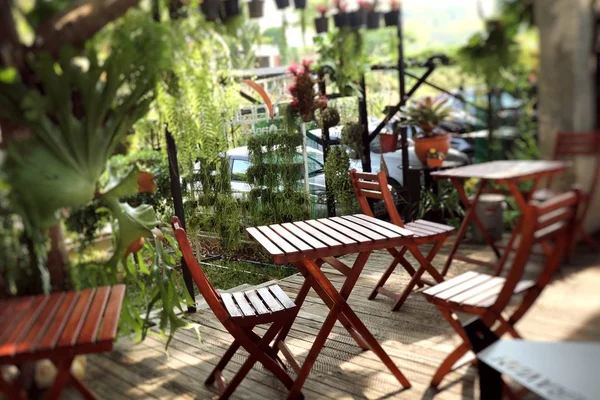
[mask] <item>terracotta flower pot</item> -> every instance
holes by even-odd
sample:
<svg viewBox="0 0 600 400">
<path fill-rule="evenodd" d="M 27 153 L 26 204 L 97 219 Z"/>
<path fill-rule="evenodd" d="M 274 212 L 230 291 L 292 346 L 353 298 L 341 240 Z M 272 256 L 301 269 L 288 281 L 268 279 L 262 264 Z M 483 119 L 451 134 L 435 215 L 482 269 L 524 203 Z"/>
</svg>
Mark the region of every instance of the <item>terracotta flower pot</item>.
<svg viewBox="0 0 600 400">
<path fill-rule="evenodd" d="M 437 136 L 420 138 L 414 138 L 415 148 L 415 152 L 419 160 L 424 164 L 428 163 L 427 162 L 429 150 L 433 148 L 438 152 L 447 155 L 450 148 L 450 136 L 446 134 L 438 135 Z"/>
<path fill-rule="evenodd" d="M 443 159 L 435 158 L 428 158 L 427 160 L 427 164 L 429 168 L 437 168 L 441 167 L 443 163 Z"/>
<path fill-rule="evenodd" d="M 379 136 L 380 140 L 381 151 L 384 153 L 395 152 L 397 148 L 398 140 L 398 135 L 396 134 L 382 134 Z"/>
</svg>

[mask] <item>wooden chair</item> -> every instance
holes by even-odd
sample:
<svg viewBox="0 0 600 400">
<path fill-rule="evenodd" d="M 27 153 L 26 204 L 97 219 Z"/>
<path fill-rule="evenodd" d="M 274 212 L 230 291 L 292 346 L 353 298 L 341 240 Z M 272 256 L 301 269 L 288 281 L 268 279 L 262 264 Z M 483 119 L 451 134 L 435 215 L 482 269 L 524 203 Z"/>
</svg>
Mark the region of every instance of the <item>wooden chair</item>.
<svg viewBox="0 0 600 400">
<path fill-rule="evenodd" d="M 447 356 L 438 369 L 432 379 L 431 385 L 437 387 L 459 359 L 471 349 L 468 338 L 455 313 L 460 312 L 474 315 L 480 318 L 483 323 L 491 329 L 498 324 L 494 332 L 498 337 L 507 332 L 514 338 L 522 338 L 514 326 L 531 307 L 551 278 L 554 272 L 559 266 L 569 245 L 571 235 L 575 233 L 577 209 L 581 196 L 577 190 L 557 196 L 541 204 L 530 202 L 523 216 L 521 239 L 512 265 L 506 278 L 474 272 L 468 272 L 428 289 L 423 292 L 427 300 L 435 305 L 443 316 L 463 339 L 463 343 Z M 521 280 L 526 265 L 534 245 L 543 242 L 553 243 L 550 254 L 537 280 Z M 523 295 L 521 302 L 508 318 L 502 315 L 513 295 Z"/>
<path fill-rule="evenodd" d="M 598 249 L 598 244 L 591 235 L 584 231 L 583 227 L 583 223 L 587 215 L 592 200 L 597 193 L 597 189 L 600 182 L 600 131 L 598 132 L 562 132 L 558 133 L 555 146 L 553 159 L 559 160 L 571 159 L 578 156 L 589 157 L 593 158 L 594 164 L 592 171 L 593 176 L 588 190 L 582 192 L 582 203 L 579 209 L 579 214 L 577 220 L 577 232 L 574 236 L 572 246 L 581 238 L 588 247 L 593 250 Z M 546 188 L 534 192 L 533 197 L 536 201 L 545 201 L 557 195 L 557 193 L 550 188 L 552 184 L 552 179 L 548 179 Z"/>
<path fill-rule="evenodd" d="M 177 240 L 191 274 L 200 292 L 214 314 L 233 337 L 234 341 L 205 381 L 208 386 L 216 382 L 220 392 L 220 399 L 227 399 L 235 390 L 256 362 L 260 362 L 267 369 L 273 373 L 288 389 L 292 387 L 293 380 L 282 367 L 283 363 L 277 355 L 278 349 L 282 349 L 282 354 L 287 358 L 285 349 L 277 339 L 271 347 L 272 341 L 278 333 L 292 324 L 298 311 L 293 301 L 276 285 L 243 292 L 229 293 L 218 293 L 211 284 L 194 256 L 185 231 L 182 227 L 178 218 L 172 217 L 172 226 Z M 238 350 L 241 345 L 250 355 L 227 386 L 222 373 L 227 364 Z M 255 327 L 264 324 L 271 324 L 262 338 L 252 331 Z"/>
<path fill-rule="evenodd" d="M 426 271 L 438 282 L 442 282 L 443 278 L 432 265 L 431 262 L 436 255 L 447 238 L 454 231 L 453 227 L 423 220 L 417 220 L 405 225 L 396 208 L 395 203 L 389 189 L 386 177 L 382 170 L 378 173 L 359 173 L 353 169 L 350 173 L 353 188 L 363 213 L 370 216 L 374 216 L 368 200 L 369 198 L 383 201 L 392 223 L 410 230 L 415 234 L 411 245 L 407 245 L 400 249 L 388 248 L 387 251 L 395 258 L 384 273 L 369 296 L 369 300 L 373 300 L 379 293 L 391 298 L 395 301 L 392 308 L 393 311 L 398 311 L 415 286 L 423 287 L 424 282 L 430 285 L 436 284 L 421 279 L 422 274 Z M 400 296 L 383 287 L 399 263 L 411 276 L 411 280 Z M 416 271 L 404 257 L 408 250 L 413 255 L 421 265 Z M 434 245 L 424 258 L 417 247 L 424 244 Z"/>
</svg>

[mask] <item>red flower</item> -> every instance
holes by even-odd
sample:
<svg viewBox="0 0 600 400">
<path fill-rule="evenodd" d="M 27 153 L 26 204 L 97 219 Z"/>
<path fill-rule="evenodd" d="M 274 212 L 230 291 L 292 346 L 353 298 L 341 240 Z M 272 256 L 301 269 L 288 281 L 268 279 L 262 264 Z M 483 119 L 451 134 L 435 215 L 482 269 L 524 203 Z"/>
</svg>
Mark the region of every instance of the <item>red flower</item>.
<svg viewBox="0 0 600 400">
<path fill-rule="evenodd" d="M 365 9 L 369 10 L 373 8 L 374 4 L 371 3 L 365 0 L 359 0 L 358 2 L 359 6 L 361 9 Z"/>
<path fill-rule="evenodd" d="M 310 66 L 312 63 L 312 61 L 307 59 L 304 59 L 302 63 L 303 66 L 306 71 L 308 71 L 310 70 Z"/>
<path fill-rule="evenodd" d="M 326 5 L 320 5 L 316 7 L 317 12 L 323 17 L 327 13 L 328 9 Z"/>
<path fill-rule="evenodd" d="M 294 93 L 296 89 L 296 86 L 294 85 L 290 85 L 288 88 L 288 89 L 291 94 L 295 94 Z"/>
<path fill-rule="evenodd" d="M 294 63 L 295 64 L 291 64 L 288 68 L 288 71 L 292 73 L 293 75 L 297 76 L 300 72 L 300 67 L 299 65 Z"/>
<path fill-rule="evenodd" d="M 400 4 L 398 0 L 392 0 L 391 3 L 391 9 L 395 11 L 398 11 L 400 8 Z"/>
</svg>

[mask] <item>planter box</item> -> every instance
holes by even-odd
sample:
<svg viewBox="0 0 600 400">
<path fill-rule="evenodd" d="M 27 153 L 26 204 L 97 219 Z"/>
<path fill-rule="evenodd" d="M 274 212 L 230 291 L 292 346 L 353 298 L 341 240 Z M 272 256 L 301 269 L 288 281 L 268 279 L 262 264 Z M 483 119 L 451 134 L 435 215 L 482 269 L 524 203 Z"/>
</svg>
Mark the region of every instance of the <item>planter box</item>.
<svg viewBox="0 0 600 400">
<path fill-rule="evenodd" d="M 290 1 L 288 0 L 275 0 L 277 8 L 280 9 L 284 9 L 288 7 L 290 5 Z"/>
<path fill-rule="evenodd" d="M 393 10 L 384 14 L 385 25 L 389 27 L 390 26 L 397 26 L 398 24 L 400 14 L 398 10 Z"/>
<path fill-rule="evenodd" d="M 213 22 L 219 19 L 220 11 L 220 4 L 219 0 L 204 0 L 200 6 L 203 13 L 207 21 Z"/>
<path fill-rule="evenodd" d="M 225 18 L 227 18 L 237 16 L 240 14 L 239 0 L 225 0 L 224 2 Z"/>
<path fill-rule="evenodd" d="M 262 18 L 264 14 L 264 1 L 262 0 L 253 0 L 248 3 L 249 18 L 254 19 Z"/>
<path fill-rule="evenodd" d="M 354 29 L 358 29 L 365 25 L 367 12 L 363 9 L 360 9 L 353 12 L 349 13 L 350 19 L 350 27 Z"/>
<path fill-rule="evenodd" d="M 378 29 L 380 26 L 380 21 L 381 13 L 377 11 L 372 11 L 367 13 L 367 29 Z"/>
<path fill-rule="evenodd" d="M 294 0 L 294 5 L 296 9 L 305 9 L 306 7 L 307 1 L 305 0 Z"/>
<path fill-rule="evenodd" d="M 349 14 L 347 13 L 338 13 L 334 15 L 334 23 L 337 28 L 340 28 L 348 26 L 349 22 Z"/>
</svg>

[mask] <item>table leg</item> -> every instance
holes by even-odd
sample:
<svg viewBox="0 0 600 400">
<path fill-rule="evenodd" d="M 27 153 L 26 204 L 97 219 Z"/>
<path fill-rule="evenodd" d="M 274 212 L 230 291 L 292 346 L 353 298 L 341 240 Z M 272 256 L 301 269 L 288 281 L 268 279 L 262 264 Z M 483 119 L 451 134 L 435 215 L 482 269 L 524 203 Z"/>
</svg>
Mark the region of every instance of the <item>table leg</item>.
<svg viewBox="0 0 600 400">
<path fill-rule="evenodd" d="M 379 344 L 375 338 L 352 310 L 346 301 L 363 269 L 371 252 L 365 252 L 359 254 L 352 268 L 351 274 L 347 278 L 339 293 L 314 261 L 306 260 L 298 264 L 298 268 L 313 276 L 313 287 L 328 306 L 330 311 L 299 373 L 288 398 L 295 398 L 300 391 L 315 361 L 336 321 L 343 316 L 347 319 L 356 332 L 360 334 L 367 344 L 405 388 L 410 387 L 410 383 Z"/>
<path fill-rule="evenodd" d="M 46 400 L 54 400 L 58 399 L 65 387 L 69 382 L 71 378 L 71 374 L 70 370 L 74 357 L 70 356 L 62 359 L 57 360 L 53 360 L 53 362 L 56 367 L 58 372 L 55 378 L 53 385 L 47 393 L 44 398 Z"/>
<path fill-rule="evenodd" d="M 7 382 L 4 380 L 0 370 L 0 394 L 5 394 L 7 399 L 14 399 L 23 400 L 27 398 L 26 394 L 25 394 L 17 384 L 13 382 Z"/>
</svg>

